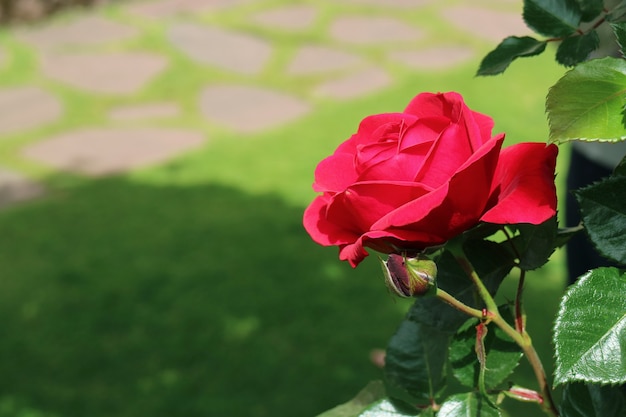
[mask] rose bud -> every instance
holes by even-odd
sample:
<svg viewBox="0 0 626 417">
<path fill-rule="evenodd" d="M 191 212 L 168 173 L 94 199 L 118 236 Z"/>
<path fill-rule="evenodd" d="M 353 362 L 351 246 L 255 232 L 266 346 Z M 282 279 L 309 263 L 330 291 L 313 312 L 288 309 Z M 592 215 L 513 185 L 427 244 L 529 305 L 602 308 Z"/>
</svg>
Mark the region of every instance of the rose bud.
<svg viewBox="0 0 626 417">
<path fill-rule="evenodd" d="M 529 402 L 533 402 L 543 404 L 544 401 L 542 396 L 538 392 L 525 388 L 517 386 L 512 386 L 509 390 L 505 391 L 504 390 L 504 394 L 510 397 L 520 401 Z"/>
<path fill-rule="evenodd" d="M 381 259 L 386 284 L 389 289 L 400 297 L 412 297 L 421 296 L 427 294 L 435 285 L 437 270 L 436 264 L 430 259 L 423 257 L 407 257 L 406 255 L 390 254 L 386 262 Z"/>
</svg>

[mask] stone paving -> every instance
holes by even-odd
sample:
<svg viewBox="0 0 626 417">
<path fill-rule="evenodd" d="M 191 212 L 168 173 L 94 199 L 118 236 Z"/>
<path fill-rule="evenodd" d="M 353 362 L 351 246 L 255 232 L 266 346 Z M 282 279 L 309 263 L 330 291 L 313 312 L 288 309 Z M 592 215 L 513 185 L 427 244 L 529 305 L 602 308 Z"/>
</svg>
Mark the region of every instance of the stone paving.
<svg viewBox="0 0 626 417">
<path fill-rule="evenodd" d="M 173 69 L 180 62 L 207 72 L 203 86 L 192 93 L 198 115 L 207 125 L 246 137 L 275 129 L 308 116 L 327 100 L 342 101 L 355 100 L 394 86 L 395 78 L 388 65 L 399 65 L 418 71 L 442 71 L 479 58 L 470 44 L 424 42 L 430 36 L 428 28 L 405 17 L 402 13 L 429 9 L 459 32 L 495 44 L 508 35 L 529 33 L 518 12 L 503 10 L 486 0 L 479 4 L 454 2 L 449 6 L 437 6 L 436 0 L 344 0 L 346 8 L 329 17 L 323 3 L 287 3 L 278 6 L 275 1 L 253 0 L 148 0 L 123 2 L 107 8 L 73 14 L 38 25 L 14 29 L 9 35 L 18 46 L 29 50 L 36 66 L 32 76 L 5 83 L 0 78 L 0 140 L 18 142 L 17 155 L 30 164 L 37 164 L 51 172 L 64 171 L 87 176 L 119 174 L 165 162 L 211 143 L 207 133 L 184 126 L 185 98 L 174 87 L 188 76 Z M 4 165 L 0 170 L 0 206 L 42 195 L 44 187 Z M 75 110 L 67 107 L 63 94 L 74 94 L 95 105 L 81 110 L 92 114 L 99 123 L 67 123 Z M 169 97 L 145 98 L 142 94 L 156 83 L 165 83 L 171 90 Z M 4 46 L 0 50 L 0 69 L 6 68 L 16 57 Z M 285 87 L 265 85 L 270 70 L 285 80 Z M 240 9 L 239 24 L 220 24 L 220 12 L 232 17 Z M 301 78 L 308 80 L 300 90 L 287 88 Z M 152 38 L 151 47 L 142 47 L 146 35 Z M 286 42 L 277 42 L 273 32 L 279 32 Z M 168 128 L 156 127 L 166 120 Z M 314 29 L 323 36 L 310 36 Z M 161 35 L 155 35 L 155 27 L 161 28 Z M 60 131 L 58 126 L 74 126 Z"/>
</svg>

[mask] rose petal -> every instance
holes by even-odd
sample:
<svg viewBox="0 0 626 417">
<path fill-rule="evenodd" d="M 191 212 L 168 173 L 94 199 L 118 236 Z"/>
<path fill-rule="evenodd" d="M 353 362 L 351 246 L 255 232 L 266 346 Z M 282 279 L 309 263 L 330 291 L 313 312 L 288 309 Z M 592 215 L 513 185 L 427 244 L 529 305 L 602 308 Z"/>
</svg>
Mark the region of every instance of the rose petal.
<svg viewBox="0 0 626 417">
<path fill-rule="evenodd" d="M 344 227 L 328 221 L 326 214 L 329 197 L 328 195 L 317 196 L 313 201 L 305 210 L 303 217 L 303 224 L 307 232 L 315 242 L 321 245 L 328 246 L 350 243 L 358 239 L 359 235 L 351 232 Z"/>
<path fill-rule="evenodd" d="M 433 145 L 429 143 L 423 143 L 405 150 L 401 153 L 397 153 L 397 146 L 392 145 L 387 147 L 379 146 L 380 152 L 377 156 L 373 155 L 367 163 L 361 164 L 357 167 L 359 174 L 359 181 L 391 180 L 400 181 L 409 181 L 413 182 L 429 148 Z"/>
<path fill-rule="evenodd" d="M 358 175 L 355 170 L 354 163 L 354 155 L 347 153 L 336 153 L 321 161 L 315 169 L 315 181 L 313 185 L 314 192 L 324 192 L 328 191 L 337 192 L 343 192 L 347 187 L 358 179 Z"/>
<path fill-rule="evenodd" d="M 433 188 L 437 187 L 449 180 L 458 169 L 462 165 L 472 156 L 472 149 L 466 134 L 465 128 L 457 124 L 448 126 L 431 148 L 414 180 L 421 182 Z"/>
<path fill-rule="evenodd" d="M 455 92 L 434 94 L 430 93 L 422 93 L 417 96 L 410 102 L 405 111 L 407 113 L 414 114 L 419 117 L 432 117 L 436 115 L 441 115 L 448 119 L 454 124 L 459 124 L 463 126 L 467 129 L 467 135 L 474 150 L 478 149 L 487 140 L 492 136 L 492 131 L 494 124 L 492 118 L 483 114 L 473 111 L 467 107 L 461 95 Z"/>
<path fill-rule="evenodd" d="M 462 106 L 464 106 L 463 100 L 460 94 L 453 92 L 447 93 L 422 93 L 416 96 L 408 105 L 405 110 L 405 113 L 412 114 L 420 118 L 440 115 L 452 120 L 458 120 Z"/>
<path fill-rule="evenodd" d="M 415 146 L 420 146 L 426 143 L 433 143 L 439 136 L 442 131 L 450 124 L 450 119 L 443 117 L 426 117 L 421 118 L 411 125 L 407 125 L 400 138 L 399 151 L 405 151 L 405 150 Z"/>
<path fill-rule="evenodd" d="M 444 243 L 438 237 L 419 232 L 404 230 L 388 230 L 384 231 L 374 231 L 368 232 L 363 235 L 353 243 L 340 246 L 340 260 L 347 260 L 352 267 L 356 267 L 363 259 L 369 255 L 365 248 L 367 247 L 382 253 L 391 253 L 400 250 L 419 250 L 427 247 L 419 242 L 433 242 Z M 414 242 L 408 245 L 407 242 Z"/>
<path fill-rule="evenodd" d="M 355 145 L 372 143 L 379 141 L 380 137 L 385 135 L 385 132 L 396 129 L 403 124 L 408 125 L 413 124 L 416 119 L 414 116 L 402 113 L 384 113 L 382 114 L 372 115 L 367 117 L 362 120 L 355 135 L 357 139 Z"/>
<path fill-rule="evenodd" d="M 487 140 L 491 137 L 494 125 L 494 122 L 492 118 L 488 116 L 471 110 L 468 107 L 464 112 L 465 118 L 464 116 L 465 125 L 468 131 L 468 135 L 474 149 L 478 149 Z"/>
<path fill-rule="evenodd" d="M 507 148 L 502 151 L 494 179 L 490 204 L 491 208 L 482 216 L 481 221 L 498 224 L 514 224 L 523 223 L 540 224 L 554 216 L 556 212 L 557 201 L 554 174 L 558 149 L 554 144 L 547 146 L 542 143 L 520 143 Z"/>
<path fill-rule="evenodd" d="M 329 201 L 326 216 L 328 220 L 345 228 L 359 235 L 372 230 L 372 224 L 398 207 L 429 193 L 429 190 L 423 188 L 420 184 L 411 182 L 365 182 L 353 184 L 344 192 L 336 195 Z"/>
<path fill-rule="evenodd" d="M 391 212 L 370 227 L 374 230 L 387 230 L 398 228 L 421 231 L 432 235 L 450 238 L 459 233 L 463 228 L 470 227 L 478 221 L 483 212 L 488 200 L 491 181 L 498 162 L 498 155 L 505 136 L 500 135 L 481 148 L 467 161 L 458 170 L 449 181 L 434 191 Z"/>
</svg>

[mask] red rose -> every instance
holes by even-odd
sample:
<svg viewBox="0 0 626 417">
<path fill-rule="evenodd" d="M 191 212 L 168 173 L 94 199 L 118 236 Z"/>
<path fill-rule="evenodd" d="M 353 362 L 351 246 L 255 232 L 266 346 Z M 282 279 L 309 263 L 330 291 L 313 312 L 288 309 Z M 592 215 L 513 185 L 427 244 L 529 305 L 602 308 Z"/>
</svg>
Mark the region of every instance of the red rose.
<svg viewBox="0 0 626 417">
<path fill-rule="evenodd" d="M 362 121 L 356 134 L 340 145 L 332 155 L 320 162 L 315 171 L 314 190 L 321 193 L 304 212 L 304 227 L 317 243 L 327 246 L 337 245 L 340 249 L 340 259 L 347 260 L 354 267 L 367 256 L 366 247 L 385 253 L 422 249 L 443 243 L 481 222 L 500 224 L 542 223 L 556 214 L 556 192 L 554 182 L 557 146 L 540 143 L 521 143 L 501 150 L 504 134 L 492 136 L 493 121 L 490 117 L 470 110 L 458 93 L 433 94 L 423 93 L 414 98 L 404 112 L 369 116 Z"/>
</svg>

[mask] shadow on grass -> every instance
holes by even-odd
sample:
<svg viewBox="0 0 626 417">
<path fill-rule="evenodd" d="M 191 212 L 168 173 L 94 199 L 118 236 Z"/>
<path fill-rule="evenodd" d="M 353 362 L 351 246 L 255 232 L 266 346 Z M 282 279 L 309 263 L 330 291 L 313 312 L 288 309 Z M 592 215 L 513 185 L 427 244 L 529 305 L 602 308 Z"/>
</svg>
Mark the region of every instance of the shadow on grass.
<svg viewBox="0 0 626 417">
<path fill-rule="evenodd" d="M 0 344 L 0 416 L 72 417 L 203 416 L 313 416 L 350 398 L 370 380 L 380 378 L 380 372 L 369 363 L 369 349 L 385 346 L 408 305 L 394 301 L 385 290 L 378 265 L 372 258 L 354 270 L 338 260 L 335 249 L 317 247 L 301 228 L 302 209 L 290 206 L 274 196 L 251 196 L 224 186 L 158 187 L 135 184 L 118 178 L 96 181 L 43 201 L 0 213 L 0 318 L 2 325 Z M 558 283 L 534 293 L 531 311 L 540 321 L 545 346 L 553 311 L 538 299 L 558 298 Z"/>
<path fill-rule="evenodd" d="M 315 246 L 301 227 L 302 209 L 288 206 L 273 196 L 254 197 L 220 186 L 176 188 L 136 185 L 117 178 L 93 182 L 45 201 L 0 213 L 0 319 L 3 327 L 0 342 L 0 415 L 115 416 L 312 416 L 352 397 L 369 380 L 381 377 L 379 371 L 368 362 L 369 349 L 384 346 L 401 319 L 403 310 L 385 291 L 380 272 L 374 260 L 356 272 L 338 261 L 336 250 Z"/>
</svg>

